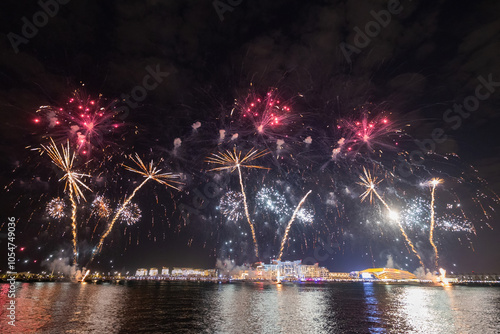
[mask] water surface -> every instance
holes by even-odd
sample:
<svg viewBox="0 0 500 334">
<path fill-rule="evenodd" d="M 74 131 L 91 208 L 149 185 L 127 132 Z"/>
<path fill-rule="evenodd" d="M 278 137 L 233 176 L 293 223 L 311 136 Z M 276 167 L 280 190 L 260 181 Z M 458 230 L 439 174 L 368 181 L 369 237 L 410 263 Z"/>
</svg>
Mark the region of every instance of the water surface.
<svg viewBox="0 0 500 334">
<path fill-rule="evenodd" d="M 6 308 L 8 284 L 0 284 L 0 333 L 242 333 L 246 332 L 265 333 L 486 333 L 500 333 L 500 287 L 451 287 L 375 284 L 371 283 L 301 284 L 237 283 L 224 284 L 162 281 L 164 282 L 131 282 L 124 285 L 106 284 L 101 285 L 68 283 L 18 283 L 16 301 L 16 328 L 9 327 Z"/>
</svg>

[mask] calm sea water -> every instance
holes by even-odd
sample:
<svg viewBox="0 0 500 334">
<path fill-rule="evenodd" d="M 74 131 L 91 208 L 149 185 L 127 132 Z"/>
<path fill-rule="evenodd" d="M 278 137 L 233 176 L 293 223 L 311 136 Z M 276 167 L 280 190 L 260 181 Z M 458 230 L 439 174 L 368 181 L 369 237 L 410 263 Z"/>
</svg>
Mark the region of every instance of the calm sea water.
<svg viewBox="0 0 500 334">
<path fill-rule="evenodd" d="M 500 287 L 441 287 L 360 283 L 307 285 L 303 284 L 286 284 L 282 285 L 253 283 L 220 284 L 169 282 L 135 282 L 122 285 L 105 284 L 101 285 L 68 283 L 18 283 L 15 332 L 7 324 L 6 309 L 8 284 L 0 284 L 0 333 L 269 333 L 500 333 Z"/>
</svg>

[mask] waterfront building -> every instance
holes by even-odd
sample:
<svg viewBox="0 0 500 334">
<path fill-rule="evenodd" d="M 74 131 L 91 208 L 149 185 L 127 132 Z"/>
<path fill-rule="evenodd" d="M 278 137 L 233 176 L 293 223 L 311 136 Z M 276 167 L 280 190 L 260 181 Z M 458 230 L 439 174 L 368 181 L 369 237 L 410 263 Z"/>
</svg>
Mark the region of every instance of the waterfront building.
<svg viewBox="0 0 500 334">
<path fill-rule="evenodd" d="M 407 271 L 390 268 L 370 268 L 359 272 L 359 278 L 368 279 L 391 280 L 417 280 L 417 276 Z"/>
<path fill-rule="evenodd" d="M 135 276 L 141 277 L 143 276 L 147 276 L 148 271 L 146 270 L 148 269 L 140 268 L 136 270 Z"/>
<path fill-rule="evenodd" d="M 328 279 L 331 280 L 345 280 L 352 279 L 352 275 L 351 277 L 350 273 L 334 272 L 329 272 L 328 275 Z"/>
<path fill-rule="evenodd" d="M 149 271 L 149 276 L 158 276 L 158 269 L 156 268 L 151 268 Z"/>
</svg>

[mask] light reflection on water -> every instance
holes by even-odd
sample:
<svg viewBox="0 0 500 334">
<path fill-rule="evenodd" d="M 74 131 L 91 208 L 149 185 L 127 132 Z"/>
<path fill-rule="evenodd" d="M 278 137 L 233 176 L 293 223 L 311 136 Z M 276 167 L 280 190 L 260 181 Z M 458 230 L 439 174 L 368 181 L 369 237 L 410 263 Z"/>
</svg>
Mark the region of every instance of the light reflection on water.
<svg viewBox="0 0 500 334">
<path fill-rule="evenodd" d="M 168 282 L 143 282 L 124 285 L 57 283 L 18 283 L 16 301 L 16 332 L 7 324 L 6 309 L 8 284 L 0 285 L 0 333 L 167 333 L 240 333 L 245 332 L 268 333 L 480 333 L 498 333 L 500 326 L 500 288 L 482 287 L 443 287 L 376 284 L 372 283 L 332 284 L 280 284 L 258 283 L 216 284 Z"/>
</svg>

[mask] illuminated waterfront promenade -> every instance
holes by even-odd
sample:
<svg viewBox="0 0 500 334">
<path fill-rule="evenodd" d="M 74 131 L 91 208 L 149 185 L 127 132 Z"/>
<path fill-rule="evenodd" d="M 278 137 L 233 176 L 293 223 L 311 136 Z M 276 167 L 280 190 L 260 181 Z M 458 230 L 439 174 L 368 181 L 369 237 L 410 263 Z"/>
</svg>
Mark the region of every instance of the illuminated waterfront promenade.
<svg viewBox="0 0 500 334">
<path fill-rule="evenodd" d="M 106 282 L 147 281 L 195 281 L 218 282 L 310 282 L 314 283 L 331 282 L 371 282 L 394 283 L 433 284 L 460 285 L 500 285 L 500 274 L 467 273 L 446 275 L 443 269 L 441 275 L 431 275 L 424 278 L 418 277 L 407 271 L 391 268 L 370 268 L 360 271 L 354 271 L 349 273 L 339 272 L 330 272 L 327 268 L 321 267 L 317 264 L 304 264 L 299 260 L 297 261 L 272 261 L 269 265 L 261 262 L 248 266 L 238 267 L 238 269 L 231 268 L 201 269 L 173 267 L 172 269 L 165 267 L 159 269 L 155 267 L 149 269 L 143 268 L 136 269 L 135 274 L 128 272 L 123 274 L 118 272 L 91 272 L 85 278 L 85 282 L 101 283 Z M 62 273 L 51 273 L 43 272 L 39 274 L 27 272 L 14 274 L 6 273 L 0 277 L 0 283 L 13 275 L 17 281 L 29 282 L 52 281 L 75 281 L 75 279 Z"/>
</svg>

